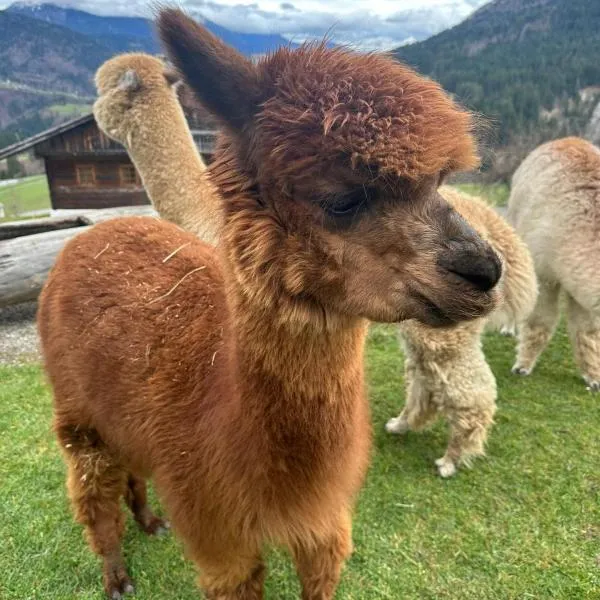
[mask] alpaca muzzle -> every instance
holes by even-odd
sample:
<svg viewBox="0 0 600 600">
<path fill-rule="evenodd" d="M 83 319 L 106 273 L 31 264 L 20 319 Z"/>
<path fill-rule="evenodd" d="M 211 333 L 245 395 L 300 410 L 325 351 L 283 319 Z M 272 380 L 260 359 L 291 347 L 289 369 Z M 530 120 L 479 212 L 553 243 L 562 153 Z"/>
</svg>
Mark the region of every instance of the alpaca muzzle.
<svg viewBox="0 0 600 600">
<path fill-rule="evenodd" d="M 502 264 L 496 253 L 486 242 L 479 244 L 467 243 L 454 250 L 450 248 L 440 256 L 438 263 L 443 269 L 459 277 L 478 291 L 487 292 L 496 286 L 502 274 Z"/>
<path fill-rule="evenodd" d="M 476 291 L 484 293 L 492 290 L 498 282 L 502 274 L 502 264 L 500 258 L 492 248 L 467 222 L 458 212 L 451 208 L 445 214 L 443 231 L 447 237 L 440 250 L 437 263 L 443 270 L 456 276 Z"/>
</svg>

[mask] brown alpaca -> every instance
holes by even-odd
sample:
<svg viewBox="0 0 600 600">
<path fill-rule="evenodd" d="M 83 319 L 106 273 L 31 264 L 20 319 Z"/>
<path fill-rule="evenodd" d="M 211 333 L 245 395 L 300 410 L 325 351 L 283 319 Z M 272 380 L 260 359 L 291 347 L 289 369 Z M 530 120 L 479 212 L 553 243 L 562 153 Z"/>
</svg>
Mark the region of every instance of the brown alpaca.
<svg viewBox="0 0 600 600">
<path fill-rule="evenodd" d="M 496 381 L 481 349 L 481 334 L 487 322 L 511 326 L 524 321 L 534 307 L 537 289 L 532 260 L 526 247 L 513 230 L 499 214 L 479 199 L 461 194 L 447 186 L 440 188 L 440 193 L 499 254 L 504 264 L 499 305 L 492 315 L 450 328 L 432 328 L 411 319 L 399 326 L 406 356 L 405 371 L 407 398 L 406 405 L 400 415 L 387 423 L 386 428 L 390 433 L 400 434 L 429 425 L 437 416 L 444 415 L 451 424 L 451 438 L 446 454 L 437 461 L 439 473 L 444 477 L 452 476 L 460 464 L 470 464 L 472 457 L 483 454 L 487 436 L 496 408 Z M 179 136 L 186 123 L 180 119 L 169 122 L 138 117 L 135 121 L 139 172 L 154 172 L 154 164 L 159 164 L 165 177 L 171 177 L 173 188 L 189 190 L 187 196 L 191 198 L 204 180 L 198 181 L 192 168 L 177 172 L 179 156 L 167 151 L 161 155 L 152 147 L 145 148 L 143 144 L 152 139 L 153 131 L 163 129 Z M 176 211 L 161 214 L 185 228 L 185 222 L 211 223 L 211 202 L 183 202 Z M 164 84 L 164 78 L 156 77 L 137 92 L 136 99 L 145 106 L 151 102 L 161 105 L 172 101 L 172 90 Z M 132 103 L 126 105 L 116 95 L 102 97 L 103 114 L 123 130 L 130 121 L 129 113 Z M 104 64 L 99 73 L 119 67 L 114 79 L 133 79 L 142 55 L 123 55 Z M 146 57 L 149 64 L 157 63 L 156 58 Z M 153 107 L 152 114 L 160 114 Z"/>
<path fill-rule="evenodd" d="M 206 167 L 197 151 L 173 85 L 173 75 L 165 71 L 165 65 L 157 58 L 142 54 L 125 54 L 106 61 L 98 71 L 95 79 L 99 97 L 94 105 L 94 115 L 98 125 L 107 135 L 125 146 L 141 177 L 152 203 L 162 217 L 175 223 L 209 243 L 215 243 L 221 220 L 221 207 L 216 190 L 210 180 Z M 202 205 L 202 218 L 196 218 L 192 207 Z M 164 156 L 174 157 L 166 165 Z"/>
<path fill-rule="evenodd" d="M 200 570 L 200 584 L 210 599 L 251 600 L 262 598 L 263 567 L 261 553 L 265 542 L 287 546 L 294 556 L 306 600 L 332 599 L 343 563 L 351 548 L 351 511 L 369 459 L 370 427 L 363 378 L 363 349 L 367 320 L 388 321 L 416 318 L 431 325 L 447 325 L 486 314 L 495 307 L 500 261 L 493 251 L 436 192 L 441 173 L 475 165 L 470 115 L 458 109 L 438 86 L 387 58 L 307 45 L 295 51 L 284 48 L 255 66 L 177 10 L 162 10 L 157 24 L 169 55 L 204 104 L 222 120 L 225 131 L 210 173 L 223 201 L 222 235 L 218 251 L 172 224 L 149 218 L 116 219 L 99 225 L 72 240 L 63 250 L 40 298 L 39 326 L 47 371 L 54 391 L 56 430 L 69 468 L 69 490 L 78 520 L 85 525 L 90 544 L 103 558 L 105 590 L 114 599 L 133 589 L 119 549 L 123 519 L 118 502 L 124 496 L 141 526 L 150 533 L 160 525 L 146 504 L 144 479 L 152 477 L 173 525 Z"/>
</svg>

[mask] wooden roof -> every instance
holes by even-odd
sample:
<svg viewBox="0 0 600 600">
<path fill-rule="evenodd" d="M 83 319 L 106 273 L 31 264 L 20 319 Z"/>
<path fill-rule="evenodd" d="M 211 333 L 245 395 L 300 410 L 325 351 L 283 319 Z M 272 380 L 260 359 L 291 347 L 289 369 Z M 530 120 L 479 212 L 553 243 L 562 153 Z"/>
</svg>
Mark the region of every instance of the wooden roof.
<svg viewBox="0 0 600 600">
<path fill-rule="evenodd" d="M 0 150 L 0 160 L 5 159 L 9 157 L 29 150 L 35 146 L 46 141 L 54 136 L 58 135 L 94 120 L 94 114 L 90 113 L 57 126 L 53 127 L 31 137 L 20 141 L 6 147 Z"/>
</svg>

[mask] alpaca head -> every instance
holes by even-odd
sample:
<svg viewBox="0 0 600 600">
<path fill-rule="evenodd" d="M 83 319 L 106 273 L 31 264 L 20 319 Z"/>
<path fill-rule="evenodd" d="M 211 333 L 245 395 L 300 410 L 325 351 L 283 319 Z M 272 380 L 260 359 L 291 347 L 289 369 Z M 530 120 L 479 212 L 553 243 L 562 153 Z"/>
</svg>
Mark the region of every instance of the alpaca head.
<svg viewBox="0 0 600 600">
<path fill-rule="evenodd" d="M 100 97 L 116 89 L 130 93 L 140 90 L 143 86 L 170 85 L 164 63 L 159 59 L 149 55 L 140 53 L 118 55 L 105 62 L 98 70 L 95 76 L 95 83 Z"/>
<path fill-rule="evenodd" d="M 165 91 L 177 96 L 173 87 L 178 78 L 167 69 L 161 60 L 146 54 L 130 53 L 116 56 L 105 62 L 97 71 L 95 81 L 99 96 L 94 105 L 94 115 L 100 127 L 111 137 L 127 146 L 131 134 L 136 128 L 136 118 L 142 118 L 139 112 L 147 107 L 149 91 L 158 91 L 159 94 Z"/>
<path fill-rule="evenodd" d="M 471 114 L 459 109 L 435 83 L 420 77 L 410 69 L 382 55 L 363 55 L 320 45 L 307 45 L 297 50 L 282 49 L 255 65 L 176 9 L 164 9 L 158 17 L 158 28 L 168 56 L 202 103 L 218 117 L 225 131 L 211 172 L 223 197 L 225 220 L 224 237 L 234 273 L 243 290 L 279 307 L 288 299 L 296 312 L 342 314 L 392 322 L 414 317 L 434 326 L 485 315 L 494 307 L 501 268 L 497 255 L 440 196 L 437 189 L 445 174 L 477 165 Z"/>
</svg>

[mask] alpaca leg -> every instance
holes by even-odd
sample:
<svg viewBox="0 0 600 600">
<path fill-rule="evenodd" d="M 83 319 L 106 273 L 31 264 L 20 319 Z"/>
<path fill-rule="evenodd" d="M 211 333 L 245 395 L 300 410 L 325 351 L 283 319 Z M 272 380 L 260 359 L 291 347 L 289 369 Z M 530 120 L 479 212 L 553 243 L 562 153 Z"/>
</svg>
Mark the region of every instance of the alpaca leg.
<svg viewBox="0 0 600 600">
<path fill-rule="evenodd" d="M 449 417 L 451 431 L 449 444 L 443 457 L 434 461 L 441 477 L 448 478 L 455 474 L 458 466 L 462 464 L 470 465 L 471 459 L 485 454 L 485 444 L 489 429 L 493 422 L 493 417 L 495 410 L 495 402 L 492 405 L 480 410 L 472 409 L 461 409 L 452 413 Z"/>
<path fill-rule="evenodd" d="M 403 434 L 411 430 L 417 431 L 423 429 L 432 423 L 437 417 L 438 413 L 436 405 L 432 401 L 432 395 L 428 390 L 424 388 L 419 377 L 415 376 L 416 371 L 412 368 L 407 368 L 405 374 L 405 378 L 407 382 L 407 396 L 406 405 L 398 416 L 389 420 L 386 424 L 386 431 L 395 434 Z"/>
<path fill-rule="evenodd" d="M 510 325 L 503 325 L 501 326 L 499 331 L 501 335 L 508 337 L 515 337 L 517 333 L 516 325 L 512 324 Z"/>
<path fill-rule="evenodd" d="M 513 373 L 521 375 L 529 375 L 533 369 L 538 358 L 551 339 L 559 317 L 559 299 L 560 289 L 558 285 L 546 282 L 540 282 L 539 293 L 534 311 L 518 332 L 519 342 L 516 362 L 512 369 Z"/>
<path fill-rule="evenodd" d="M 144 532 L 150 535 L 160 535 L 166 533 L 169 527 L 168 522 L 154 515 L 147 501 L 147 491 L 145 479 L 129 474 L 126 496 L 126 501 L 137 523 Z"/>
<path fill-rule="evenodd" d="M 302 588 L 302 600 L 330 600 L 334 598 L 344 562 L 352 552 L 351 529 L 350 516 L 345 516 L 338 525 L 335 531 L 322 541 L 305 545 L 300 545 L 294 549 L 294 554 L 296 565 Z"/>
<path fill-rule="evenodd" d="M 567 297 L 567 308 L 569 333 L 576 361 L 585 382 L 592 391 L 600 391 L 600 315 L 596 315 L 585 309 L 570 296 Z"/>
<path fill-rule="evenodd" d="M 134 589 L 125 567 L 121 552 L 120 541 L 124 526 L 124 517 L 120 507 L 120 498 L 125 493 L 127 481 L 127 473 L 112 457 L 95 430 L 83 430 L 70 426 L 58 426 L 57 431 L 59 440 L 64 450 L 68 467 L 67 486 L 76 520 L 85 526 L 87 539 L 91 547 L 103 560 L 103 577 L 105 591 L 112 600 L 119 600 L 123 594 L 133 593 Z"/>
<path fill-rule="evenodd" d="M 260 557 L 248 558 L 233 555 L 230 560 L 225 560 L 210 567 L 206 562 L 201 563 L 202 574 L 199 579 L 199 584 L 208 600 L 262 600 L 265 574 L 265 567 Z"/>
<path fill-rule="evenodd" d="M 386 424 L 386 431 L 395 434 L 404 434 L 411 430 L 416 431 L 424 429 L 433 423 L 438 418 L 438 412 L 437 408 L 433 403 L 417 404 L 407 404 L 398 416 L 389 420 Z"/>
</svg>

